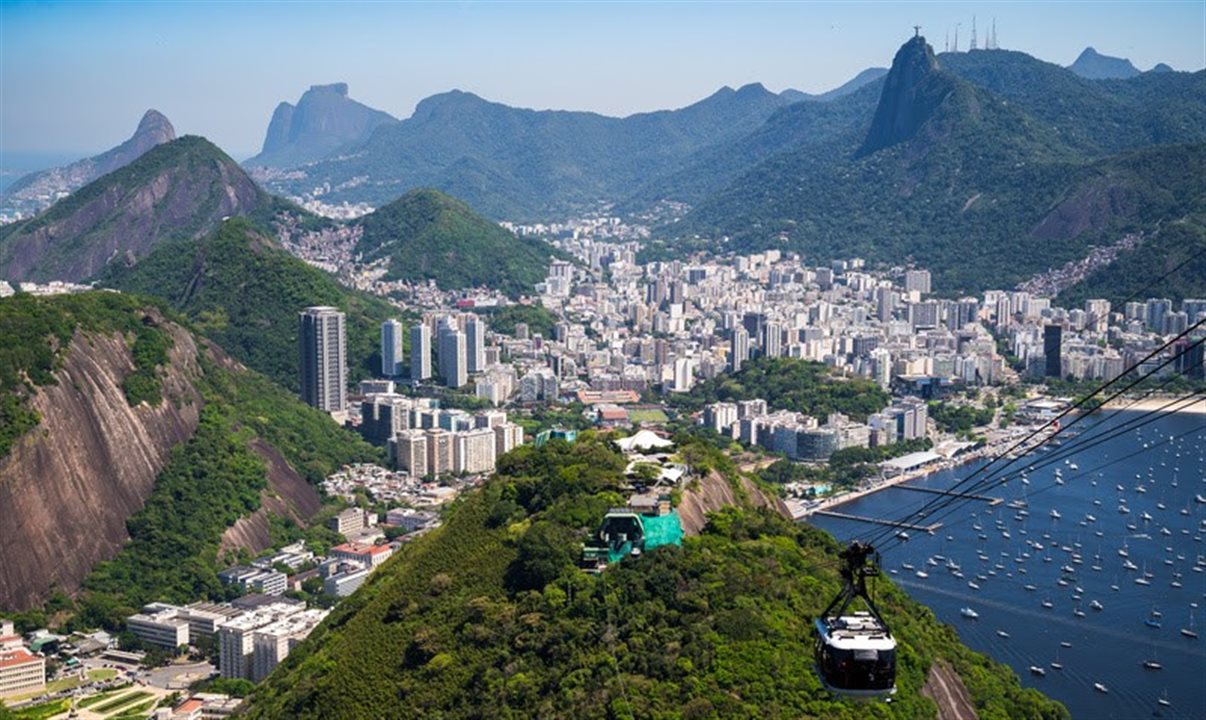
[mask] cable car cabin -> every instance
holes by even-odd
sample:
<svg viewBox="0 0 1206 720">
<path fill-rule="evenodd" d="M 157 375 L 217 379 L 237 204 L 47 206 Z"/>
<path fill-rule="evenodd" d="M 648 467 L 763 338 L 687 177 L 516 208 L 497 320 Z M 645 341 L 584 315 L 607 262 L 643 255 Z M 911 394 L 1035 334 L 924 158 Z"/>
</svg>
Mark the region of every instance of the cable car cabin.
<svg viewBox="0 0 1206 720">
<path fill-rule="evenodd" d="M 854 698 L 869 698 L 889 696 L 895 693 L 896 659 L 896 643 L 887 624 L 873 602 L 866 588 L 866 578 L 878 575 L 878 555 L 872 546 L 855 541 L 839 554 L 845 565 L 840 571 L 844 582 L 842 590 L 816 620 L 815 661 L 820 680 L 828 690 L 836 694 Z M 862 598 L 868 610 L 847 612 L 855 598 Z"/>
<path fill-rule="evenodd" d="M 835 617 L 824 617 L 816 619 L 816 663 L 822 682 L 831 692 L 852 697 L 877 697 L 895 694 L 896 643 L 885 626 L 870 613 L 861 612 Z"/>
</svg>

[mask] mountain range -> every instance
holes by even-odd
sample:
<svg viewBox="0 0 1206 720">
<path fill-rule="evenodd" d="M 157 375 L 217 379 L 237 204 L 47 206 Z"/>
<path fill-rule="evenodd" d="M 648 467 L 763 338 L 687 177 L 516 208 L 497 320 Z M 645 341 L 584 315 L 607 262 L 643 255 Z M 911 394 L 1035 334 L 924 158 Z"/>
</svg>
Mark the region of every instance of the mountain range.
<svg viewBox="0 0 1206 720">
<path fill-rule="evenodd" d="M 341 147 L 336 156 L 282 173 L 263 175 L 267 187 L 281 194 L 300 196 L 316 186 L 329 184 L 332 190 L 323 196 L 335 201 L 366 201 L 378 207 L 417 187 L 434 187 L 465 201 L 491 218 L 541 218 L 563 208 L 592 206 L 602 199 L 615 199 L 646 178 L 708 146 L 750 132 L 792 100 L 755 83 L 737 89 L 726 87 L 687 108 L 614 118 L 587 112 L 530 110 L 510 107 L 461 91 L 452 91 L 421 100 L 410 119 L 379 126 L 363 141 Z M 371 178 L 367 183 L 353 178 Z"/>
</svg>

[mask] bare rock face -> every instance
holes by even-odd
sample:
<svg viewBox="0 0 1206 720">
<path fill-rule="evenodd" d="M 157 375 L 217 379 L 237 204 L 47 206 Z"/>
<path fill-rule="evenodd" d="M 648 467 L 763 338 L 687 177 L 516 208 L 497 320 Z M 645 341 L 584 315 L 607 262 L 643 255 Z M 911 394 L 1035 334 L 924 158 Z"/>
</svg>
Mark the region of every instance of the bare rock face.
<svg viewBox="0 0 1206 720">
<path fill-rule="evenodd" d="M 867 155 L 910 139 L 920 130 L 952 88 L 950 81 L 940 74 L 937 61 L 932 50 L 923 37 L 917 36 L 905 43 L 896 54 L 891 68 L 885 80 L 880 100 L 867 135 L 858 155 Z"/>
<path fill-rule="evenodd" d="M 7 457 L 0 461 L 0 609 L 23 609 L 42 603 L 54 588 L 73 593 L 96 563 L 113 557 L 127 539 L 126 519 L 143 506 L 173 446 L 190 438 L 198 424 L 201 401 L 191 382 L 201 373 L 197 363 L 197 348 L 190 333 L 167 323 L 175 343 L 163 376 L 163 401 L 156 407 L 128 405 L 121 383 L 134 367 L 126 342 L 119 335 L 75 334 L 55 385 L 40 387 L 30 406 L 41 415 L 41 424 L 18 442 Z"/>
<path fill-rule="evenodd" d="M 677 509 L 679 513 L 684 532 L 688 535 L 697 535 L 707 524 L 707 513 L 716 511 L 728 506 L 741 506 L 746 505 L 757 508 L 768 508 L 786 518 L 791 518 L 791 513 L 778 497 L 768 494 L 752 482 L 745 478 L 741 478 L 739 491 L 718 472 L 712 471 L 698 481 L 697 487 L 684 492 L 682 500 Z"/>
</svg>

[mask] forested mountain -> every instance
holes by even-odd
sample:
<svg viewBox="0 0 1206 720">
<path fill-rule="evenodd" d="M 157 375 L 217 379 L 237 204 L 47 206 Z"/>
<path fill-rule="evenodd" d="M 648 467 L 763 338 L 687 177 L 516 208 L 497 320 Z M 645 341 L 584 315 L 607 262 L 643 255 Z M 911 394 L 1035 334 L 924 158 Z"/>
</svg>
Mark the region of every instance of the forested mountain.
<svg viewBox="0 0 1206 720">
<path fill-rule="evenodd" d="M 250 718 L 705 718 L 829 718 L 843 720 L 865 717 L 869 706 L 835 700 L 822 687 L 813 669 L 810 624 L 839 588 L 833 540 L 756 505 L 763 491 L 741 475 L 726 456 L 692 440 L 678 450 L 698 472 L 678 507 L 698 504 L 703 495 L 728 496 L 736 506 L 713 503 L 701 534 L 610 565 L 601 575 L 589 575 L 575 567 L 583 541 L 618 500 L 626 461 L 605 438 L 588 433 L 571 446 L 559 441 L 520 448 L 501 458 L 497 475 L 454 507 L 443 527 L 408 545 L 333 613 L 251 696 Z M 920 690 L 938 666 L 953 668 L 953 684 L 963 684 L 982 717 L 1049 719 L 1067 718 L 1065 708 L 1020 685 L 1010 670 L 960 645 L 954 632 L 884 579 L 874 590 L 898 641 L 899 692 L 892 702 L 870 706 L 880 718 L 935 718 L 936 706 Z"/>
<path fill-rule="evenodd" d="M 321 160 L 344 145 L 364 140 L 376 127 L 397 122 L 391 115 L 364 105 L 349 98 L 347 83 L 311 86 L 301 97 L 296 106 L 282 101 L 273 113 L 260 154 L 246 161 L 245 166 L 291 167 Z"/>
<path fill-rule="evenodd" d="M 670 238 L 652 248 L 654 256 L 715 247 L 714 238 L 730 236 L 726 250 L 749 251 L 772 247 L 797 251 L 817 260 L 856 256 L 887 262 L 915 261 L 935 271 L 937 291 L 952 294 L 1008 285 L 1083 255 L 1091 243 L 1115 241 L 1118 232 L 1172 217 L 1201 201 L 1202 145 L 1157 146 L 1109 157 L 1109 153 L 1130 145 L 1127 136 L 1151 137 L 1151 142 L 1202 142 L 1206 137 L 1201 81 L 1206 75 L 1155 74 L 1098 90 L 1080 87 L 1081 79 L 1017 54 L 986 51 L 935 59 L 920 37 L 904 44 L 880 88 L 879 101 L 869 124 L 859 133 L 855 121 L 823 142 L 804 143 L 771 156 L 702 200 L 685 221 L 665 230 Z M 1044 112 L 1036 107 L 1065 85 L 1078 91 L 1064 108 Z M 1105 107 L 1127 120 L 1127 128 L 1110 135 L 1096 132 Z M 946 69 L 942 58 L 948 58 L 962 76 Z M 830 104 L 835 107 L 854 101 L 857 94 Z M 1027 89 L 1031 80 L 1048 90 Z"/>
<path fill-rule="evenodd" d="M 218 342 L 231 356 L 295 392 L 299 387 L 299 363 L 297 347 L 298 312 L 311 305 L 332 305 L 347 313 L 349 381 L 355 381 L 379 369 L 379 323 L 398 314 L 384 299 L 344 288 L 332 276 L 290 255 L 248 219 L 233 219 L 203 238 L 164 243 L 134 265 L 111 263 L 99 278 L 100 286 L 161 298 L 188 317 L 199 331 Z"/>
<path fill-rule="evenodd" d="M 320 503 L 314 484 L 346 462 L 376 459 L 378 452 L 263 377 L 231 360 L 220 348 L 197 336 L 161 302 L 106 291 L 41 298 L 20 294 L 0 300 L 0 432 L 0 605 L 11 611 L 40 605 L 53 591 L 77 593 L 82 627 L 118 628 L 122 619 L 150 600 L 190 601 L 223 593 L 216 578 L 220 548 L 259 551 L 268 543 L 270 522 L 304 524 Z M 236 520 L 254 517 L 263 534 L 226 535 Z"/>
<path fill-rule="evenodd" d="M 434 278 L 441 287 L 452 288 L 484 285 L 503 290 L 513 295 L 528 292 L 545 276 L 552 250 L 547 243 L 532 238 L 518 237 L 504 228 L 478 215 L 465 203 L 435 190 L 421 189 L 412 191 L 355 222 L 364 230 L 355 250 L 367 262 L 388 258 L 387 278 L 419 282 Z"/>
<path fill-rule="evenodd" d="M 202 137 L 188 136 L 156 146 L 131 163 L 93 181 L 30 220 L 0 227 L 0 278 L 13 281 L 86 280 L 101 271 L 110 261 L 135 262 L 165 240 L 197 238 L 215 229 L 225 216 L 248 215 L 267 218 L 290 205 L 263 192 L 230 157 Z"/>
<path fill-rule="evenodd" d="M 117 146 L 99 155 L 83 159 L 65 166 L 32 173 L 18 179 L 6 188 L 0 200 L 0 207 L 10 211 L 19 211 L 26 215 L 33 214 L 47 207 L 57 199 L 60 194 L 73 192 L 93 180 L 127 165 L 157 145 L 169 142 L 176 138 L 175 130 L 169 120 L 155 109 L 149 109 L 142 117 L 133 135 Z"/>
</svg>

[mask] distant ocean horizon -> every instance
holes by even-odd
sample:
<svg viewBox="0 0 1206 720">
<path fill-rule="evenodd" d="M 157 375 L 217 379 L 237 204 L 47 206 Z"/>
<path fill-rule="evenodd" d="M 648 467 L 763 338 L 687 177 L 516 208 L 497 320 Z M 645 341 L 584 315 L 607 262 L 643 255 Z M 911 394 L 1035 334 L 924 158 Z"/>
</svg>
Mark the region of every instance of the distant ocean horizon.
<svg viewBox="0 0 1206 720">
<path fill-rule="evenodd" d="M 1195 500 L 1206 495 L 1203 454 L 1206 443 L 1206 420 L 1197 413 L 1166 414 L 1153 423 L 1029 473 L 1029 486 L 1016 479 L 982 493 L 1007 501 L 1026 500 L 1028 517 L 1002 503 L 994 507 L 983 501 L 960 502 L 934 535 L 914 532 L 907 542 L 883 541 L 883 572 L 957 631 L 965 644 L 1011 666 L 1022 682 L 1064 703 L 1075 718 L 1126 720 L 1151 717 L 1206 718 L 1206 643 L 1182 636 L 1180 629 L 1206 630 L 1206 514 L 1206 505 Z M 936 496 L 891 487 L 839 506 L 844 513 L 892 519 Z M 1109 411 L 1076 424 L 1082 435 L 1065 440 L 1059 452 L 1075 450 L 1077 443 L 1137 415 L 1132 411 Z M 813 517 L 810 522 L 844 540 L 872 535 L 883 528 L 835 518 Z M 946 489 L 984 465 L 983 460 L 905 484 Z M 1053 449 L 1033 454 L 1030 463 L 1040 463 Z M 976 611 L 978 620 L 962 617 L 963 607 Z M 1143 667 L 1150 659 L 1162 666 L 1159 670 Z M 1134 582 L 1150 572 L 1147 586 Z M 1023 466 L 1018 462 L 1009 476 L 1016 477 Z M 1107 687 L 1108 694 L 1094 689 L 1095 682 Z M 1031 672 L 1031 666 L 1044 670 L 1043 676 Z"/>
</svg>

